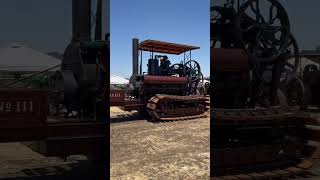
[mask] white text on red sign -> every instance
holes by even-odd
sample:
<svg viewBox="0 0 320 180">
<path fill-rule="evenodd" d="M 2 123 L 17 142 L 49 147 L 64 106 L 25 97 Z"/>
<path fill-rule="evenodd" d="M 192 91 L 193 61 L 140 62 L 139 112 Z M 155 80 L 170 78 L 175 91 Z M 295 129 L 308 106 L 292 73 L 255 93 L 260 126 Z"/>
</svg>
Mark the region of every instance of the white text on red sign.
<svg viewBox="0 0 320 180">
<path fill-rule="evenodd" d="M 0 113 L 3 112 L 13 112 L 22 113 L 20 112 L 26 113 L 30 113 L 34 111 L 33 106 L 33 102 L 31 101 L 17 101 L 13 102 L 9 101 L 0 101 Z"/>
</svg>

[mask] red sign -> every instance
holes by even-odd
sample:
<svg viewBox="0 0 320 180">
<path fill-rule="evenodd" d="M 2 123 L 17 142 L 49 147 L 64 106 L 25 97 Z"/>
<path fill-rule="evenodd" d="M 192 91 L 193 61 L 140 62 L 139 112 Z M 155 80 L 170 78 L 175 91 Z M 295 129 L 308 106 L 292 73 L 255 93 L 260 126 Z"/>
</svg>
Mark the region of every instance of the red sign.
<svg viewBox="0 0 320 180">
<path fill-rule="evenodd" d="M 123 90 L 110 90 L 110 106 L 123 106 L 125 101 L 125 92 L 127 91 Z"/>
<path fill-rule="evenodd" d="M 4 89 L 0 89 L 0 118 L 1 128 L 9 128 L 13 127 L 17 128 L 30 127 L 43 126 L 46 122 L 46 118 L 48 110 L 48 95 L 47 91 L 22 88 L 6 88 Z"/>
</svg>

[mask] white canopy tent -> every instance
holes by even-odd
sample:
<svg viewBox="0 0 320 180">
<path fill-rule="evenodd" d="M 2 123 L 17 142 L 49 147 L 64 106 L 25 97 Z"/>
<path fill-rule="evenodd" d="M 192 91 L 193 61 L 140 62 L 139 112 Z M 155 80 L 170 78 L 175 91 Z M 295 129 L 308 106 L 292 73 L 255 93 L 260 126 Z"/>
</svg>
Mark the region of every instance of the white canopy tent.
<svg viewBox="0 0 320 180">
<path fill-rule="evenodd" d="M 126 79 L 122 77 L 115 75 L 111 75 L 110 78 L 110 84 L 113 85 L 124 85 L 129 84 L 129 80 Z"/>
<path fill-rule="evenodd" d="M 0 71 L 5 72 L 3 71 L 10 72 L 36 72 L 45 70 L 56 66 L 61 64 L 61 60 L 58 59 L 32 49 L 27 47 L 24 47 L 18 44 L 13 44 L 9 47 L 4 48 L 0 48 Z M 51 69 L 51 71 L 55 71 L 61 68 L 59 67 L 58 67 L 54 69 Z"/>
</svg>

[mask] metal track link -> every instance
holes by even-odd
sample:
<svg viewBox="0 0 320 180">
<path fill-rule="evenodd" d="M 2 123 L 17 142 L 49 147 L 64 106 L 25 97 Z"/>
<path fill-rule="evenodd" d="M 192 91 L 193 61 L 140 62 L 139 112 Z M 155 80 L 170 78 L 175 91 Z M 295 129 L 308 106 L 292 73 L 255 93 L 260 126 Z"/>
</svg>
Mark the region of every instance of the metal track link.
<svg viewBox="0 0 320 180">
<path fill-rule="evenodd" d="M 147 110 L 149 114 L 153 120 L 164 121 L 174 121 L 194 119 L 201 118 L 205 117 L 209 115 L 208 111 L 210 107 L 209 108 L 210 101 L 208 97 L 200 96 L 178 96 L 172 95 L 158 94 L 149 99 L 147 106 Z"/>
<path fill-rule="evenodd" d="M 270 171 L 265 171 L 253 172 L 248 174 L 230 175 L 228 176 L 212 177 L 209 179 L 216 180 L 257 180 L 257 179 L 261 180 L 280 179 L 291 179 L 305 177 L 312 176 L 312 174 L 305 170 L 305 169 L 294 166 L 283 169 L 281 169 Z"/>
<path fill-rule="evenodd" d="M 211 179 L 220 180 L 239 180 L 268 179 L 284 179 L 302 177 L 310 175 L 309 169 L 320 160 L 320 146 L 309 145 L 311 141 L 320 142 L 320 123 L 309 115 L 305 113 L 300 113 L 293 109 L 285 107 L 271 107 L 273 108 L 253 109 L 212 109 L 211 117 L 213 117 L 212 122 L 213 126 L 217 126 L 216 128 L 229 126 L 229 125 L 238 127 L 250 125 L 252 127 L 258 127 L 261 125 L 277 126 L 279 127 L 285 125 L 302 125 L 304 132 L 302 133 L 306 143 L 303 149 L 304 153 L 302 158 L 297 162 L 285 163 L 275 160 L 270 162 L 279 166 L 268 169 L 267 163 L 264 164 L 258 161 L 266 157 L 264 157 L 255 155 L 254 153 L 248 153 L 248 150 L 242 150 L 249 147 L 244 146 L 243 147 L 235 146 L 229 148 L 230 152 L 226 153 L 231 155 L 234 151 L 234 157 L 226 156 L 230 158 L 224 159 L 221 156 L 216 158 L 217 162 L 220 162 L 221 167 L 214 165 L 217 171 L 221 170 L 226 173 L 209 178 Z M 238 170 L 245 167 L 233 167 L 235 163 L 238 163 L 237 159 L 244 162 L 251 161 L 247 166 L 252 167 L 252 169 L 245 171 Z M 266 150 L 266 148 L 254 149 L 250 152 L 260 152 L 264 150 L 267 152 L 259 155 L 268 155 L 276 148 L 271 144 L 270 150 Z M 225 154 L 224 148 L 216 147 L 212 152 L 219 152 Z M 234 173 L 232 170 L 233 168 L 239 171 L 241 173 Z M 311 124 L 313 127 L 312 129 L 306 126 Z M 293 159 L 288 158 L 289 161 Z"/>
<path fill-rule="evenodd" d="M 309 115 L 302 113 L 297 113 L 297 110 L 284 107 L 272 107 L 270 108 L 248 109 L 212 109 L 212 113 L 211 115 L 214 121 L 213 122 L 214 125 L 251 125 L 276 124 L 284 124 L 289 123 L 293 124 L 297 121 L 307 121 L 311 120 Z"/>
</svg>

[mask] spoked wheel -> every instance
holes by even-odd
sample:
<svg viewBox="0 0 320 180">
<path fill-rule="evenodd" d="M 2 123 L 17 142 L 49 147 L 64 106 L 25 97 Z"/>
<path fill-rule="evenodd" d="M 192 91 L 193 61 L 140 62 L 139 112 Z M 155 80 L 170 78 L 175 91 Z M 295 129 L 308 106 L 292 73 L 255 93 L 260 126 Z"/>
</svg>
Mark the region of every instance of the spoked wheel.
<svg viewBox="0 0 320 180">
<path fill-rule="evenodd" d="M 295 76 L 297 72 L 300 62 L 300 57 L 299 48 L 297 43 L 293 35 L 291 34 L 285 49 L 289 55 L 289 56 L 285 63 L 284 72 L 282 81 L 286 81 L 291 78 Z"/>
<path fill-rule="evenodd" d="M 267 0 L 263 1 L 257 0 L 247 0 L 240 8 L 237 16 L 235 22 L 236 32 L 236 36 L 242 47 L 244 47 L 251 59 L 255 62 L 269 62 L 275 60 L 287 47 L 287 43 L 290 36 L 290 27 L 288 15 L 282 5 L 276 0 Z"/>
<path fill-rule="evenodd" d="M 222 14 L 223 14 L 222 12 L 224 8 L 219 6 L 212 6 L 214 7 L 210 7 L 210 23 L 213 24 L 222 24 L 231 23 L 227 21 L 231 21 L 226 19 L 225 19 Z"/>
<path fill-rule="evenodd" d="M 187 92 L 189 93 L 186 93 L 192 95 L 196 94 L 197 87 L 203 76 L 202 75 L 200 66 L 197 62 L 193 60 L 189 60 L 189 61 L 185 63 L 184 67 L 184 71 L 186 76 L 187 77 L 189 82 L 188 83 Z"/>
<path fill-rule="evenodd" d="M 201 79 L 201 75 L 202 75 L 200 66 L 198 62 L 194 60 L 190 60 L 186 62 L 184 66 L 184 69 L 186 76 L 194 82 L 195 81 L 199 81 Z"/>
<path fill-rule="evenodd" d="M 217 47 L 228 48 L 237 46 L 235 40 L 234 25 L 234 21 L 236 13 L 234 9 L 231 6 L 231 8 L 216 6 L 214 6 L 210 8 L 210 33 L 211 47 Z"/>
<path fill-rule="evenodd" d="M 280 80 L 282 84 L 286 84 L 290 79 L 295 77 L 297 74 L 297 70 L 299 66 L 300 62 L 300 57 L 299 48 L 295 39 L 293 35 L 290 35 L 290 37 L 285 47 L 286 47 L 284 51 L 286 55 L 279 59 L 280 61 L 284 61 L 284 66 L 281 75 Z M 265 68 L 265 74 L 272 72 L 274 63 L 270 63 L 272 64 L 268 66 Z"/>
</svg>

